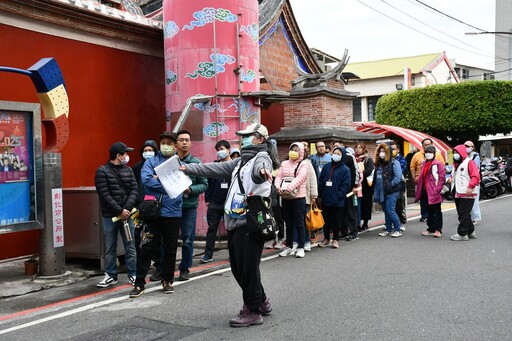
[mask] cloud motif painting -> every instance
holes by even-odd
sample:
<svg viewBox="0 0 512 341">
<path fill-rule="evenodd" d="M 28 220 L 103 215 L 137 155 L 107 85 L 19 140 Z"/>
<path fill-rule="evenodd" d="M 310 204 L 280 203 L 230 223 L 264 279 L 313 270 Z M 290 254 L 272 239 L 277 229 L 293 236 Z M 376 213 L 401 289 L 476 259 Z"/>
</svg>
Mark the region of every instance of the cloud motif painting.
<svg viewBox="0 0 512 341">
<path fill-rule="evenodd" d="M 220 112 L 224 112 L 228 110 L 227 109 L 223 109 L 218 103 L 212 105 L 208 103 L 197 103 L 193 105 L 196 108 L 203 111 L 203 112 L 211 114 L 212 113 L 216 110 Z"/>
<path fill-rule="evenodd" d="M 241 72 L 240 78 L 242 82 L 246 82 L 251 83 L 255 80 L 256 76 L 256 72 L 253 70 L 249 69 L 246 71 L 242 69 Z"/>
<path fill-rule="evenodd" d="M 206 135 L 210 137 L 216 137 L 221 135 L 229 131 L 229 128 L 225 123 L 221 122 L 212 122 L 205 127 L 204 126 L 203 133 Z"/>
<path fill-rule="evenodd" d="M 236 61 L 235 57 L 229 55 L 219 54 L 211 54 L 210 56 L 211 62 L 205 61 L 198 63 L 198 68 L 192 73 L 187 73 L 186 76 L 195 79 L 200 76 L 206 78 L 212 78 L 216 74 L 225 72 L 225 64 L 232 64 Z"/>
<path fill-rule="evenodd" d="M 177 78 L 177 76 L 174 72 L 170 70 L 166 70 L 166 84 L 168 85 L 173 83 L 176 82 Z"/>
<path fill-rule="evenodd" d="M 244 33 L 250 37 L 254 42 L 258 41 L 259 35 L 259 31 L 258 26 L 257 24 L 254 24 L 250 25 L 242 25 L 240 29 L 241 32 Z"/>
<path fill-rule="evenodd" d="M 171 38 L 175 36 L 179 31 L 179 27 L 177 25 L 174 21 L 169 21 L 165 23 L 164 30 L 164 38 Z"/>
<path fill-rule="evenodd" d="M 237 21 L 237 16 L 232 13 L 228 10 L 221 8 L 217 9 L 210 7 L 205 7 L 202 11 L 194 12 L 193 16 L 196 20 L 191 21 L 189 25 L 185 25 L 182 30 L 192 30 L 197 27 L 201 27 L 211 23 L 215 20 L 223 22 L 229 22 L 231 23 Z"/>
</svg>

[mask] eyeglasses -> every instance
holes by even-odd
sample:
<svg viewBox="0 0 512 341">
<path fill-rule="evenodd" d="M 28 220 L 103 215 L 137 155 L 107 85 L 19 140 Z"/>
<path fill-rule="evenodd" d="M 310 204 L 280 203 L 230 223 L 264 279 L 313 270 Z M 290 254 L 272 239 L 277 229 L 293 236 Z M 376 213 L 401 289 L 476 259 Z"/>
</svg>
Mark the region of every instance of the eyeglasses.
<svg viewBox="0 0 512 341">
<path fill-rule="evenodd" d="M 189 142 L 192 140 L 188 138 L 180 138 L 176 140 L 179 142 Z"/>
</svg>

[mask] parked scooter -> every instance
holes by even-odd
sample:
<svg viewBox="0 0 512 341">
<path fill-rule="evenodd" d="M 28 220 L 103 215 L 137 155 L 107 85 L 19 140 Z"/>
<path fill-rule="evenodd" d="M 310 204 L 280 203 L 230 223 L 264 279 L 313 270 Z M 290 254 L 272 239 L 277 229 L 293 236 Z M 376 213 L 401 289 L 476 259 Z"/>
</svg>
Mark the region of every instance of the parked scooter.
<svg viewBox="0 0 512 341">
<path fill-rule="evenodd" d="M 490 199 L 497 197 L 501 192 L 501 188 L 502 188 L 501 184 L 500 179 L 495 176 L 491 174 L 487 175 L 483 175 L 483 176 L 480 183 L 480 192 L 483 197 Z"/>
</svg>

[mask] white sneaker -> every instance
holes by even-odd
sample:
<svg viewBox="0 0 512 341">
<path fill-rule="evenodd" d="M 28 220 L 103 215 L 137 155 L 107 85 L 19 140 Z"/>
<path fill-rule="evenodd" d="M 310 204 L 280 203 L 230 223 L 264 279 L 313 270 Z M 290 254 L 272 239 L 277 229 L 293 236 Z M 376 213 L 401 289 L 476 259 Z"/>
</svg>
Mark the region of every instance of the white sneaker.
<svg viewBox="0 0 512 341">
<path fill-rule="evenodd" d="M 102 281 L 97 284 L 97 287 L 102 288 L 117 284 L 118 282 L 117 278 L 112 277 L 105 273 L 105 276 Z"/>
<path fill-rule="evenodd" d="M 276 249 L 280 250 L 284 248 L 285 246 L 284 247 L 284 242 L 282 240 L 278 240 L 276 244 L 274 245 L 274 249 Z"/>
<path fill-rule="evenodd" d="M 304 247 L 304 251 L 309 252 L 311 252 L 311 242 L 305 242 Z"/>
<path fill-rule="evenodd" d="M 468 238 L 471 239 L 476 239 L 477 237 L 477 236 L 475 231 L 472 232 L 472 233 L 468 235 Z"/>
<path fill-rule="evenodd" d="M 294 242 L 292 244 L 292 249 L 294 252 L 294 253 L 296 252 L 298 247 L 298 243 Z"/>
<path fill-rule="evenodd" d="M 283 249 L 279 254 L 280 257 L 285 257 L 289 255 L 293 255 L 295 253 L 292 248 L 287 247 Z"/>
<path fill-rule="evenodd" d="M 264 247 L 266 249 L 273 249 L 276 243 L 274 240 L 270 240 L 270 241 L 265 242 Z"/>
<path fill-rule="evenodd" d="M 128 276 L 128 277 L 130 284 L 134 286 L 135 285 L 136 277 L 134 276 Z"/>
<path fill-rule="evenodd" d="M 468 241 L 469 239 L 470 238 L 466 235 L 464 236 L 458 235 L 460 234 L 456 234 L 451 236 L 450 235 L 450 239 L 454 241 Z"/>
<path fill-rule="evenodd" d="M 296 253 L 295 256 L 297 258 L 304 258 L 305 254 L 305 252 L 304 248 L 298 248 Z"/>
<path fill-rule="evenodd" d="M 402 235 L 403 234 L 399 231 L 395 231 L 391 233 L 391 237 L 398 238 L 396 237 L 401 237 Z"/>
<path fill-rule="evenodd" d="M 404 232 L 406 231 L 406 227 L 405 224 L 401 224 L 400 229 L 403 233 Z"/>
<path fill-rule="evenodd" d="M 385 237 L 386 236 L 390 235 L 391 233 L 392 232 L 384 231 L 380 233 L 379 232 L 379 236 Z"/>
</svg>

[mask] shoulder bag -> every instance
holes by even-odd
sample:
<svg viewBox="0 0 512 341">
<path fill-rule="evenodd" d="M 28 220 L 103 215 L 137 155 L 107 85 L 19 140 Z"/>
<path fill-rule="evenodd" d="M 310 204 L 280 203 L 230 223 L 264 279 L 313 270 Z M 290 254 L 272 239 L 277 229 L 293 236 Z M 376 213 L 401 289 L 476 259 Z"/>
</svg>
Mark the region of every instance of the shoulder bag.
<svg viewBox="0 0 512 341">
<path fill-rule="evenodd" d="M 161 194 L 159 200 L 154 199 L 144 200 L 138 205 L 139 217 L 141 220 L 145 221 L 149 221 L 154 220 L 160 217 L 160 208 L 163 195 L 164 194 Z"/>
<path fill-rule="evenodd" d="M 270 197 L 258 196 L 248 196 L 246 199 L 246 213 L 248 234 L 257 239 L 261 239 L 265 241 L 274 240 L 276 237 L 279 230 L 272 211 L 272 201 Z M 245 196 L 245 191 L 240 176 L 240 172 L 238 172 L 237 177 L 238 182 L 241 193 Z"/>
<path fill-rule="evenodd" d="M 285 191 L 287 187 L 295 178 L 299 167 L 303 160 L 301 160 L 297 166 L 294 171 L 294 176 L 292 177 L 283 177 L 282 180 L 281 185 L 280 183 L 281 190 Z M 286 193 L 281 194 L 282 199 L 295 199 L 296 196 L 299 188 L 295 188 L 293 191 Z"/>
</svg>

